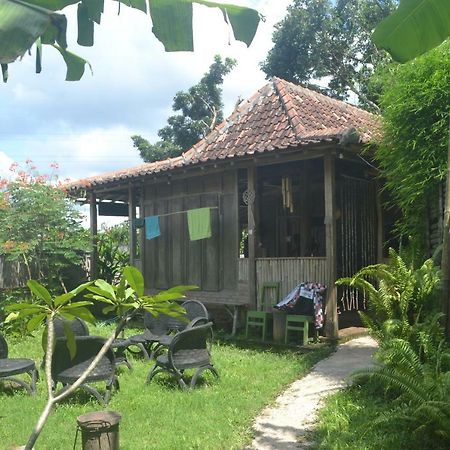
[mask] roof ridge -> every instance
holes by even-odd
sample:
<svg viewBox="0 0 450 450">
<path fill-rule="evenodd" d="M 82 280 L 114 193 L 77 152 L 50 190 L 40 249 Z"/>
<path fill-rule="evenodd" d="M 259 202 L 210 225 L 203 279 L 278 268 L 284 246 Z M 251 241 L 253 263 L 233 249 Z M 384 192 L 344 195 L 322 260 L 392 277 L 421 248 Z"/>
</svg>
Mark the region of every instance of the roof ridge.
<svg viewBox="0 0 450 450">
<path fill-rule="evenodd" d="M 294 90 L 302 90 L 312 95 L 320 97 L 323 101 L 332 103 L 336 105 L 341 107 L 343 106 L 351 108 L 356 110 L 360 113 L 364 113 L 372 117 L 378 117 L 378 115 L 364 109 L 356 105 L 350 103 L 344 100 L 339 99 L 325 94 L 316 90 L 282 79 L 278 78 L 279 77 L 274 77 L 282 83 L 287 84 Z"/>
<path fill-rule="evenodd" d="M 305 127 L 301 123 L 300 118 L 299 118 L 295 107 L 293 103 L 290 95 L 285 88 L 284 84 L 285 80 L 283 80 L 277 77 L 272 77 L 271 81 L 277 94 L 279 98 L 283 108 L 288 117 L 289 122 L 296 136 L 299 138 L 305 130 Z"/>
</svg>

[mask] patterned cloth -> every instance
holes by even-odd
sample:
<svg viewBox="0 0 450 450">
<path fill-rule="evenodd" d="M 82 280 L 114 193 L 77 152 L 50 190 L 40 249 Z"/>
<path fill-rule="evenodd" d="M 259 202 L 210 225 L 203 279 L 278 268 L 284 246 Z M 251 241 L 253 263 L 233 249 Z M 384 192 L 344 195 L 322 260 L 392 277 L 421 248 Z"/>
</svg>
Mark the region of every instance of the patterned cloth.
<svg viewBox="0 0 450 450">
<path fill-rule="evenodd" d="M 324 323 L 323 302 L 323 298 L 326 288 L 326 286 L 320 283 L 310 282 L 304 282 L 299 284 L 282 300 L 278 304 L 273 307 L 291 314 L 314 315 L 315 319 L 315 328 L 318 329 L 322 328 Z"/>
</svg>

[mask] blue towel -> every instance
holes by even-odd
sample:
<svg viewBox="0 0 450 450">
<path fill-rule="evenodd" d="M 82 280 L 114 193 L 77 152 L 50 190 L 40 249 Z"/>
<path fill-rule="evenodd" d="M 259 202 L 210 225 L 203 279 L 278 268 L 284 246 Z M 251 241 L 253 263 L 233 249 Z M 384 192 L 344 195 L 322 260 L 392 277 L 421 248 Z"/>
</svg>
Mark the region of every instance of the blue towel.
<svg viewBox="0 0 450 450">
<path fill-rule="evenodd" d="M 150 240 L 157 237 L 161 235 L 160 231 L 159 216 L 147 216 L 149 217 L 145 217 L 145 227 L 146 239 Z"/>
</svg>

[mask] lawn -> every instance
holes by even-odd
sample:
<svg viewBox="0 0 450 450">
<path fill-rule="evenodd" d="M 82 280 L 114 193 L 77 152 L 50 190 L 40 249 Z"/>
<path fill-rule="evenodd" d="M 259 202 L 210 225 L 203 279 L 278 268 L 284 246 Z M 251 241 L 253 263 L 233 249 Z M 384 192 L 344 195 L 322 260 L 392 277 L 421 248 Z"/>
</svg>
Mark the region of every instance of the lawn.
<svg viewBox="0 0 450 450">
<path fill-rule="evenodd" d="M 316 442 L 314 450 L 404 450 L 443 449 L 432 437 L 423 432 L 413 433 L 410 427 L 406 427 L 394 420 L 389 420 L 383 423 L 379 422 L 390 410 L 394 403 L 383 392 L 379 386 L 372 386 L 368 383 L 361 386 L 356 385 L 334 394 L 326 399 L 324 408 L 319 411 L 317 425 L 313 438 Z"/>
<path fill-rule="evenodd" d="M 320 347 L 306 351 L 248 347 L 244 343 L 216 342 L 212 350 L 214 364 L 220 375 L 219 381 L 207 373 L 194 391 L 184 392 L 167 376 L 159 374 L 149 386 L 145 384 L 146 377 L 153 364 L 139 359 L 133 360 L 133 372 L 124 367 L 120 369 L 120 392 L 114 392 L 107 409 L 121 412 L 120 437 L 122 450 L 175 449 L 239 449 L 249 443 L 252 437 L 251 425 L 254 418 L 266 404 L 270 403 L 290 382 L 306 373 L 314 363 L 330 353 L 330 347 Z M 34 399 L 21 390 L 13 391 L 0 385 L 0 450 L 8 449 L 12 444 L 24 444 L 45 402 L 45 387 L 42 379 L 38 386 L 38 394 Z M 52 414 L 37 444 L 39 450 L 69 449 L 73 447 L 76 429 L 76 417 L 84 413 L 103 409 L 98 403 L 81 391 L 59 405 Z M 10 357 L 31 357 L 40 364 L 42 352 L 40 335 L 19 340 L 9 339 Z M 91 328 L 91 334 L 106 334 L 108 328 Z"/>
</svg>

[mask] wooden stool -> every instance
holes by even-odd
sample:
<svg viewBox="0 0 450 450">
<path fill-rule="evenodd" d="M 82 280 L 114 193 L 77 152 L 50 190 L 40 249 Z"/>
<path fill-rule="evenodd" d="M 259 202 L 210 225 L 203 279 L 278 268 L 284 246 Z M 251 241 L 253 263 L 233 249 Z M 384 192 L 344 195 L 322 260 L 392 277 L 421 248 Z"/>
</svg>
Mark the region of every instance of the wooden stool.
<svg viewBox="0 0 450 450">
<path fill-rule="evenodd" d="M 302 345 L 307 344 L 309 340 L 309 322 L 313 323 L 315 319 L 311 316 L 299 315 L 287 315 L 286 318 L 285 343 L 286 345 L 288 342 L 288 338 L 289 332 L 298 332 L 302 338 Z"/>
</svg>

